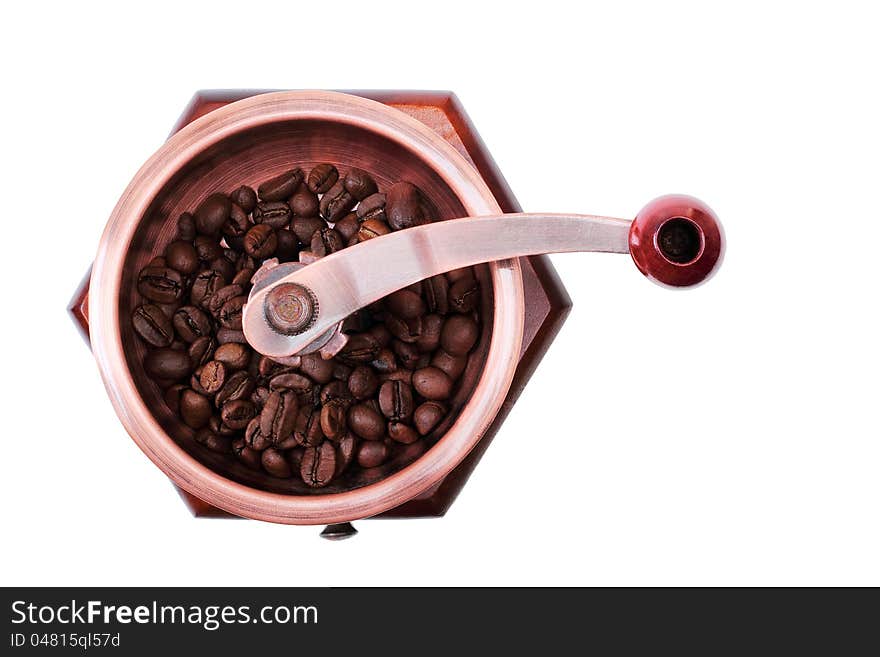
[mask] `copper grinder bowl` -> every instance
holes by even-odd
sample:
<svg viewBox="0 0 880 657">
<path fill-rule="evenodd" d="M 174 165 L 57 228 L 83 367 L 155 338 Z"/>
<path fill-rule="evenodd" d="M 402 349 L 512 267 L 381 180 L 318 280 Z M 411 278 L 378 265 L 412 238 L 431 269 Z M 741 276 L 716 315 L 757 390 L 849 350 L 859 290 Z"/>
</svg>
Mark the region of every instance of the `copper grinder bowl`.
<svg viewBox="0 0 880 657">
<path fill-rule="evenodd" d="M 369 517 L 398 506 L 439 482 L 470 452 L 493 421 L 509 390 L 522 343 L 524 298 L 519 261 L 500 261 L 476 268 L 482 287 L 482 336 L 470 359 L 446 424 L 383 467 L 345 475 L 326 488 L 314 491 L 295 479 L 283 481 L 249 469 L 227 456 L 210 453 L 193 441 L 193 433 L 164 404 L 160 388 L 146 377 L 141 364 L 146 351 L 131 329 L 130 313 L 139 302 L 135 282 L 139 270 L 174 238 L 177 215 L 196 206 L 205 196 L 216 191 L 230 191 L 241 184 L 254 185 L 296 165 L 307 169 L 319 162 L 333 162 L 342 172 L 354 166 L 370 172 L 383 190 L 394 182 L 405 179 L 419 186 L 433 205 L 438 219 L 501 213 L 500 207 L 476 170 L 447 142 L 418 121 L 386 105 L 342 93 L 298 91 L 262 94 L 227 105 L 191 123 L 169 139 L 139 170 L 116 205 L 101 239 L 90 282 L 89 315 L 92 348 L 112 404 L 129 434 L 148 457 L 178 486 L 214 506 L 243 517 L 289 524 L 328 524 Z"/>
</svg>

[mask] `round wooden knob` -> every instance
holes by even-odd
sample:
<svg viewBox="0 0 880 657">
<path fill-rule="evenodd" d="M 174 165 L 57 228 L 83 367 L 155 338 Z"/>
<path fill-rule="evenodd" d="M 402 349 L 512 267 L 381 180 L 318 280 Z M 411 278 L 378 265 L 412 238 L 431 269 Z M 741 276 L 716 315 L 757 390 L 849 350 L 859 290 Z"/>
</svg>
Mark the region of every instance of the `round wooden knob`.
<svg viewBox="0 0 880 657">
<path fill-rule="evenodd" d="M 723 229 L 716 215 L 706 204 L 695 198 L 683 195 L 668 195 L 653 200 L 640 211 L 631 225 L 629 235 L 630 253 L 637 267 L 651 280 L 661 285 L 672 287 L 685 287 L 698 285 L 714 274 L 721 262 L 725 244 Z"/>
</svg>

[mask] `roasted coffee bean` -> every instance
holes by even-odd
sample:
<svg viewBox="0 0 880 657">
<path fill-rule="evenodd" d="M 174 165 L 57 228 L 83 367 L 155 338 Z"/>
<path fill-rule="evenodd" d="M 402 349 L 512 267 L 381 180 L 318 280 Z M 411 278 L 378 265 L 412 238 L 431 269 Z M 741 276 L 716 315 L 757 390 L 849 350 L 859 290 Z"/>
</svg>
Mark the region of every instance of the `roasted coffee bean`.
<svg viewBox="0 0 880 657">
<path fill-rule="evenodd" d="M 403 444 L 411 444 L 417 441 L 420 437 L 417 431 L 407 424 L 393 421 L 389 422 L 387 431 L 390 438 L 396 442 Z"/>
<path fill-rule="evenodd" d="M 319 257 L 322 257 L 343 249 L 345 245 L 343 238 L 335 229 L 325 227 L 315 232 L 312 237 L 310 245 L 312 253 Z"/>
<path fill-rule="evenodd" d="M 389 234 L 391 230 L 387 224 L 383 221 L 378 219 L 368 219 L 363 222 L 358 230 L 357 237 L 360 242 L 366 241 L 373 238 Z"/>
<path fill-rule="evenodd" d="M 203 235 L 199 235 L 192 241 L 200 260 L 204 262 L 211 262 L 223 256 L 223 249 L 216 238 Z"/>
<path fill-rule="evenodd" d="M 186 425 L 194 429 L 198 429 L 207 425 L 212 415 L 213 411 L 211 403 L 208 398 L 192 390 L 186 390 L 181 393 L 179 411 L 182 419 Z"/>
<path fill-rule="evenodd" d="M 425 313 L 425 303 L 419 295 L 407 289 L 401 289 L 391 294 L 385 298 L 385 307 L 394 315 L 405 320 L 412 319 Z"/>
<path fill-rule="evenodd" d="M 415 344 L 420 351 L 424 353 L 432 353 L 439 347 L 441 333 L 444 322 L 440 316 L 435 314 L 429 314 L 422 318 L 421 332 L 418 339 Z"/>
<path fill-rule="evenodd" d="M 318 446 L 325 437 L 321 425 L 321 413 L 320 408 L 310 405 L 303 405 L 299 410 L 295 423 L 293 433 L 295 438 L 298 443 L 307 447 Z"/>
<path fill-rule="evenodd" d="M 353 403 L 353 398 L 349 390 L 345 381 L 339 380 L 333 380 L 322 387 L 319 396 L 319 403 L 324 405 L 334 401 L 338 401 L 347 406 Z"/>
<path fill-rule="evenodd" d="M 465 267 L 448 271 L 445 274 L 451 286 L 460 280 L 465 279 L 474 279 L 474 270 L 470 267 Z"/>
<path fill-rule="evenodd" d="M 450 287 L 449 292 L 449 307 L 454 311 L 460 313 L 470 313 L 476 308 L 480 300 L 479 285 L 475 279 L 462 278 Z"/>
<path fill-rule="evenodd" d="M 250 228 L 244 238 L 244 248 L 248 255 L 260 260 L 270 257 L 275 251 L 277 247 L 277 237 L 273 228 L 267 224 L 259 224 Z"/>
<path fill-rule="evenodd" d="M 420 317 L 407 320 L 392 316 L 386 320 L 386 326 L 393 336 L 404 342 L 410 343 L 414 343 L 420 338 L 422 327 L 422 322 Z"/>
<path fill-rule="evenodd" d="M 303 181 L 304 175 L 301 169 L 297 168 L 285 172 L 259 185 L 257 192 L 259 198 L 265 201 L 280 201 L 288 198 L 293 194 Z"/>
<path fill-rule="evenodd" d="M 220 391 L 226 381 L 226 369 L 224 364 L 218 361 L 210 361 L 204 365 L 199 376 L 199 383 L 208 395 L 212 395 Z"/>
<path fill-rule="evenodd" d="M 221 409 L 221 418 L 224 424 L 234 430 L 240 430 L 245 428 L 256 415 L 256 408 L 253 403 L 248 400 L 241 399 L 226 402 Z"/>
<path fill-rule="evenodd" d="M 301 186 L 292 196 L 289 200 L 288 203 L 294 217 L 316 217 L 319 213 L 319 200 L 317 195 L 309 190 L 306 186 Z"/>
<path fill-rule="evenodd" d="M 142 296 L 152 301 L 164 304 L 174 303 L 181 298 L 184 290 L 183 279 L 180 273 L 174 269 L 167 267 L 155 267 L 149 266 L 140 271 L 137 288 Z"/>
<path fill-rule="evenodd" d="M 370 468 L 379 466 L 386 461 L 389 455 L 389 450 L 385 443 L 380 441 L 366 441 L 360 444 L 357 454 L 357 461 L 360 466 L 364 468 Z"/>
<path fill-rule="evenodd" d="M 217 346 L 216 338 L 212 335 L 206 335 L 195 340 L 188 347 L 188 352 L 193 368 L 198 368 L 203 366 L 212 359 Z"/>
<path fill-rule="evenodd" d="M 168 266 L 176 270 L 182 274 L 187 275 L 195 273 L 199 267 L 199 259 L 196 250 L 190 241 L 177 240 L 170 243 L 166 248 L 164 257 Z"/>
<path fill-rule="evenodd" d="M 224 286 L 217 290 L 203 305 L 213 316 L 218 317 L 224 305 L 229 301 L 237 297 L 242 296 L 244 291 L 242 287 L 237 285 L 232 284 Z"/>
<path fill-rule="evenodd" d="M 281 364 L 264 355 L 259 357 L 258 370 L 259 377 L 270 378 L 272 375 L 280 373 L 286 367 Z"/>
<path fill-rule="evenodd" d="M 166 389 L 163 396 L 165 403 L 174 414 L 178 414 L 180 407 L 180 399 L 183 392 L 189 388 L 183 384 L 175 384 Z"/>
<path fill-rule="evenodd" d="M 386 202 L 385 211 L 388 224 L 393 230 L 399 230 L 422 224 L 424 219 L 420 192 L 417 187 L 407 182 L 398 182 L 390 187 L 386 194 Z"/>
<path fill-rule="evenodd" d="M 374 360 L 369 363 L 375 371 L 380 374 L 384 374 L 394 371 L 398 368 L 396 357 L 394 353 L 391 349 L 386 347 L 381 349 Z"/>
<path fill-rule="evenodd" d="M 231 444 L 233 455 L 246 466 L 257 471 L 261 468 L 261 460 L 260 453 L 248 447 L 244 439 L 236 439 Z"/>
<path fill-rule="evenodd" d="M 408 343 L 396 339 L 392 341 L 392 348 L 401 366 L 411 370 L 416 368 L 420 359 L 422 354 L 416 344 Z"/>
<path fill-rule="evenodd" d="M 249 399 L 254 391 L 255 385 L 249 374 L 244 371 L 239 371 L 229 374 L 228 367 L 226 381 L 220 391 L 215 394 L 215 406 L 222 407 L 225 403 L 238 400 Z"/>
<path fill-rule="evenodd" d="M 356 205 L 356 199 L 346 190 L 342 181 L 339 181 L 323 195 L 320 202 L 320 212 L 324 219 L 330 223 L 336 222 L 348 213 Z"/>
<path fill-rule="evenodd" d="M 295 217 L 292 222 L 291 226 L 291 230 L 296 236 L 300 243 L 306 245 L 310 246 L 312 237 L 317 230 L 326 227 L 325 222 L 320 217 L 315 216 L 311 217 Z"/>
<path fill-rule="evenodd" d="M 350 377 L 354 368 L 341 362 L 334 360 L 329 361 L 333 366 L 333 378 L 339 381 L 348 381 L 348 377 Z"/>
<path fill-rule="evenodd" d="M 295 393 L 288 391 L 275 391 L 270 394 L 263 407 L 260 417 L 260 426 L 263 433 L 273 444 L 277 444 L 289 437 L 292 433 L 299 409 Z"/>
<path fill-rule="evenodd" d="M 191 389 L 204 396 L 211 396 L 211 393 L 202 386 L 201 381 L 201 375 L 205 366 L 196 368 L 190 378 L 190 385 Z"/>
<path fill-rule="evenodd" d="M 147 265 L 151 267 L 167 267 L 167 262 L 163 256 L 157 256 L 150 261 Z"/>
<path fill-rule="evenodd" d="M 144 368 L 147 374 L 152 378 L 176 381 L 188 376 L 191 371 L 191 363 L 187 352 L 166 347 L 152 350 L 144 358 Z"/>
<path fill-rule="evenodd" d="M 289 230 L 284 229 L 276 231 L 277 245 L 274 254 L 281 262 L 287 262 L 296 260 L 299 253 L 299 243 L 297 237 Z"/>
<path fill-rule="evenodd" d="M 228 247 L 236 251 L 240 252 L 244 250 L 244 235 L 240 236 L 225 236 L 224 241 Z"/>
<path fill-rule="evenodd" d="M 253 258 L 245 253 L 239 253 L 235 263 L 236 269 L 239 272 L 246 270 L 255 271 L 259 265 Z M 243 251 L 243 245 L 236 250 Z"/>
<path fill-rule="evenodd" d="M 376 324 L 370 328 L 368 332 L 374 337 L 381 347 L 386 347 L 390 345 L 393 337 L 387 327 L 382 324 Z"/>
<path fill-rule="evenodd" d="M 330 483 L 336 472 L 336 461 L 337 455 L 334 447 L 330 442 L 325 442 L 319 446 L 306 449 L 302 457 L 300 474 L 303 480 L 308 486 L 315 488 L 322 487 Z"/>
<path fill-rule="evenodd" d="M 243 307 L 247 301 L 247 297 L 243 295 L 231 299 L 223 304 L 218 314 L 218 319 L 223 327 L 235 330 L 241 330 L 242 326 L 242 321 Z"/>
<path fill-rule="evenodd" d="M 429 313 L 437 313 L 442 315 L 447 313 L 449 308 L 448 299 L 449 285 L 447 279 L 443 274 L 439 274 L 424 281 L 422 287 L 426 308 Z"/>
<path fill-rule="evenodd" d="M 442 400 L 446 399 L 451 395 L 453 384 L 452 379 L 444 372 L 438 368 L 429 366 L 413 372 L 413 386 L 418 394 L 429 400 Z"/>
<path fill-rule="evenodd" d="M 194 306 L 183 306 L 174 313 L 172 320 L 173 325 L 178 336 L 187 343 L 191 343 L 201 337 L 209 336 L 212 328 L 208 316 L 201 310 Z"/>
<path fill-rule="evenodd" d="M 357 235 L 360 225 L 354 212 L 349 212 L 346 216 L 334 224 L 334 228 L 342 238 L 344 245 Z"/>
<path fill-rule="evenodd" d="M 162 310 L 162 311 L 170 321 L 173 317 L 174 312 L 180 307 L 181 303 L 179 302 L 175 302 L 170 304 L 153 304 L 155 305 Z M 173 341 L 177 341 L 179 340 L 175 335 Z M 179 348 L 186 348 L 184 344 L 183 346 L 179 346 Z"/>
<path fill-rule="evenodd" d="M 413 370 L 400 368 L 392 372 L 378 375 L 378 379 L 380 384 L 386 381 L 401 381 L 410 385 L 412 384 L 412 376 Z"/>
<path fill-rule="evenodd" d="M 380 388 L 378 400 L 382 414 L 391 421 L 406 421 L 411 417 L 413 410 L 413 400 L 412 389 L 408 384 L 398 381 L 385 381 Z"/>
<path fill-rule="evenodd" d="M 351 168 L 346 175 L 343 183 L 346 191 L 359 201 L 363 200 L 370 196 L 378 191 L 377 185 L 373 178 L 366 172 L 360 169 L 355 168 Z"/>
<path fill-rule="evenodd" d="M 385 194 L 379 193 L 374 193 L 361 201 L 358 205 L 356 215 L 360 223 L 370 219 L 376 219 L 382 221 L 386 221 L 385 207 L 386 203 L 386 198 Z"/>
<path fill-rule="evenodd" d="M 283 228 L 289 224 L 292 216 L 289 206 L 284 201 L 278 201 L 274 202 L 263 202 L 258 204 L 253 213 L 253 219 L 255 224 L 260 225 L 265 225 L 277 230 Z"/>
<path fill-rule="evenodd" d="M 219 426 L 216 432 L 221 436 L 228 438 L 238 435 L 240 429 L 234 428 L 229 426 L 223 422 L 218 418 L 219 422 Z M 216 416 L 212 416 L 212 423 L 213 421 Z"/>
<path fill-rule="evenodd" d="M 475 345 L 479 336 L 479 329 L 476 323 L 470 316 L 460 315 L 455 315 L 448 318 L 443 326 L 440 338 L 440 342 L 443 350 L 452 355 L 462 355 L 468 353 Z"/>
<path fill-rule="evenodd" d="M 190 213 L 184 212 L 179 217 L 177 223 L 177 231 L 176 235 L 179 240 L 191 242 L 195 238 L 197 233 L 194 218 Z"/>
<path fill-rule="evenodd" d="M 357 333 L 352 335 L 348 336 L 348 341 L 338 355 L 342 359 L 347 362 L 356 363 L 366 363 L 375 359 L 381 349 L 379 344 L 371 334 L 367 333 Z"/>
<path fill-rule="evenodd" d="M 256 451 L 260 452 L 270 447 L 271 443 L 262 432 L 260 418 L 256 416 L 250 420 L 245 430 L 244 438 L 248 447 Z"/>
<path fill-rule="evenodd" d="M 269 387 L 262 386 L 255 388 L 255 389 L 250 398 L 253 403 L 258 407 L 262 409 L 263 408 L 271 393 L 271 391 L 267 388 Z"/>
<path fill-rule="evenodd" d="M 251 280 L 255 272 L 254 269 L 246 268 L 238 271 L 235 276 L 231 280 L 231 284 L 238 285 L 244 289 L 251 284 Z"/>
<path fill-rule="evenodd" d="M 287 478 L 291 477 L 293 473 L 287 460 L 282 452 L 272 448 L 268 448 L 261 453 L 261 462 L 265 471 L 272 476 L 279 478 Z"/>
<path fill-rule="evenodd" d="M 385 422 L 381 414 L 372 406 L 367 403 L 360 403 L 354 405 L 349 408 L 347 418 L 349 428 L 356 434 L 366 440 L 379 440 L 384 437 L 385 431 Z"/>
<path fill-rule="evenodd" d="M 447 414 L 447 410 L 443 404 L 435 401 L 427 401 L 416 408 L 413 414 L 413 423 L 419 433 L 423 436 L 431 432 Z"/>
<path fill-rule="evenodd" d="M 321 428 L 324 435 L 327 439 L 336 442 L 342 438 L 347 432 L 347 411 L 348 405 L 339 400 L 333 400 L 326 404 L 321 408 L 320 419 Z"/>
<path fill-rule="evenodd" d="M 203 200 L 196 210 L 194 214 L 195 223 L 197 231 L 202 235 L 213 237 L 217 236 L 229 216 L 231 206 L 231 202 L 228 197 L 223 194 L 215 193 Z"/>
<path fill-rule="evenodd" d="M 190 300 L 192 304 L 204 307 L 205 302 L 211 298 L 216 291 L 220 289 L 226 284 L 222 274 L 213 270 L 203 270 L 198 273 L 193 281 L 192 287 L 190 293 Z"/>
<path fill-rule="evenodd" d="M 239 435 L 239 430 L 232 428 L 225 424 L 219 416 L 215 414 L 209 423 L 209 427 L 221 436 L 228 438 Z"/>
<path fill-rule="evenodd" d="M 378 380 L 371 367 L 361 365 L 355 368 L 348 379 L 347 388 L 355 399 L 363 400 L 373 396 L 378 388 Z"/>
<path fill-rule="evenodd" d="M 245 185 L 243 185 L 230 194 L 230 200 L 241 208 L 247 214 L 251 213 L 256 206 L 257 198 L 256 192 L 250 187 Z"/>
<path fill-rule="evenodd" d="M 339 176 L 337 169 L 332 164 L 323 163 L 315 166 L 309 173 L 307 179 L 307 186 L 309 190 L 316 194 L 321 194 L 327 192 L 336 183 Z"/>
<path fill-rule="evenodd" d="M 212 260 L 208 263 L 208 268 L 216 271 L 222 275 L 225 280 L 230 280 L 234 277 L 236 272 L 234 263 L 230 262 L 226 257 L 221 256 Z"/>
<path fill-rule="evenodd" d="M 315 386 L 303 393 L 298 393 L 298 399 L 300 408 L 307 407 L 316 407 L 319 415 L 320 409 L 320 387 Z"/>
<path fill-rule="evenodd" d="M 231 237 L 241 237 L 246 233 L 250 226 L 247 214 L 241 207 L 232 202 L 229 217 L 224 224 L 221 230 L 224 236 Z"/>
<path fill-rule="evenodd" d="M 329 382 L 333 379 L 334 364 L 332 360 L 328 360 L 321 357 L 319 353 L 303 354 L 299 366 L 299 371 L 319 384 L 325 384 Z"/>
<path fill-rule="evenodd" d="M 194 440 L 199 444 L 214 452 L 223 453 L 227 453 L 231 451 L 231 447 L 229 439 L 220 436 L 209 428 L 203 428 L 195 432 Z"/>
<path fill-rule="evenodd" d="M 223 363 L 229 370 L 241 370 L 247 368 L 251 355 L 251 350 L 245 345 L 233 343 L 217 346 L 214 355 L 214 359 Z"/>
<path fill-rule="evenodd" d="M 296 473 L 300 472 L 302 461 L 306 448 L 301 446 L 297 446 L 287 451 L 287 458 L 293 472 Z"/>
<path fill-rule="evenodd" d="M 367 331 L 372 325 L 371 311 L 366 308 L 362 308 L 348 316 L 343 322 L 342 331 L 347 334 L 352 334 Z"/>
<path fill-rule="evenodd" d="M 269 381 L 269 386 L 270 390 L 291 390 L 299 394 L 305 393 L 311 390 L 314 385 L 310 379 L 300 374 L 293 372 L 283 372 L 272 377 Z"/>
<path fill-rule="evenodd" d="M 150 345 L 156 347 L 166 347 L 171 344 L 174 334 L 171 321 L 159 306 L 152 304 L 145 304 L 135 309 L 131 320 L 133 328 L 140 338 Z"/>
<path fill-rule="evenodd" d="M 337 477 L 343 473 L 354 459 L 357 447 L 357 440 L 352 434 L 348 433 L 338 442 L 336 449 L 336 456 L 337 456 L 335 476 Z"/>
<path fill-rule="evenodd" d="M 233 329 L 222 327 L 217 330 L 216 336 L 219 344 L 235 343 L 248 344 L 246 339 L 242 330 Z"/>
</svg>

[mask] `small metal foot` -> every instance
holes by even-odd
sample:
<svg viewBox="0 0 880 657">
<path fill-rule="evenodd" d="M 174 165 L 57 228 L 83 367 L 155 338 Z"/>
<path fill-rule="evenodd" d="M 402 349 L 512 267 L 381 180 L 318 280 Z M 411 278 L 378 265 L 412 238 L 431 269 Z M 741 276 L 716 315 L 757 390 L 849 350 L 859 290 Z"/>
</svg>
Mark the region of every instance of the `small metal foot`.
<svg viewBox="0 0 880 657">
<path fill-rule="evenodd" d="M 326 526 L 320 535 L 323 538 L 335 541 L 344 540 L 355 536 L 358 532 L 356 528 L 350 523 L 345 523 L 333 524 Z"/>
</svg>

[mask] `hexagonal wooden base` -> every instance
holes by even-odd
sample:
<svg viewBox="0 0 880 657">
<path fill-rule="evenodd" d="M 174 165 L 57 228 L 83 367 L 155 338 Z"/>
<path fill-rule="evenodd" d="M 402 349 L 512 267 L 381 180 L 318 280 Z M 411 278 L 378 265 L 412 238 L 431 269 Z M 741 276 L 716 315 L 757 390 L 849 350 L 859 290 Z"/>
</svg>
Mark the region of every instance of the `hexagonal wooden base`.
<svg viewBox="0 0 880 657">
<path fill-rule="evenodd" d="M 549 259 L 544 256 L 521 258 L 526 304 L 524 335 L 519 364 L 509 393 L 495 420 L 483 438 L 465 459 L 443 481 L 411 500 L 378 516 L 389 518 L 442 516 L 454 501 L 522 391 L 566 318 L 571 306 L 571 302 Z M 490 188 L 504 212 L 521 212 L 521 208 L 456 96 L 452 92 L 436 91 L 347 91 L 353 94 L 379 101 L 409 114 L 437 132 L 474 165 Z M 241 90 L 237 91 L 210 90 L 196 92 L 172 131 L 171 135 L 195 119 L 226 104 L 264 92 Z M 88 274 L 75 294 L 69 307 L 74 320 L 88 341 Z M 180 489 L 181 498 L 196 517 L 235 517 Z"/>
</svg>

